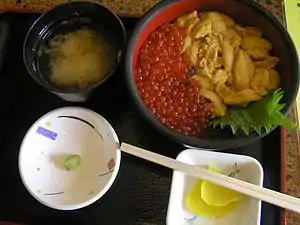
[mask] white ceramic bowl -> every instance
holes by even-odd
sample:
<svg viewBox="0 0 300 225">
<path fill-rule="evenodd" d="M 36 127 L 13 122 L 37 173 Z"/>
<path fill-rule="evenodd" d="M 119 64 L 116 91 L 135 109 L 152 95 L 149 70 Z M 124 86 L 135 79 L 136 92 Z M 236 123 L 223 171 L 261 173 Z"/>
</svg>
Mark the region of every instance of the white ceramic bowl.
<svg viewBox="0 0 300 225">
<path fill-rule="evenodd" d="M 120 165 L 121 154 L 119 148 L 119 143 L 117 135 L 109 123 L 100 115 L 90 110 L 77 107 L 67 107 L 52 111 L 43 116 L 29 129 L 22 142 L 19 154 L 19 169 L 22 181 L 27 189 L 34 198 L 43 204 L 49 207 L 62 210 L 71 210 L 84 207 L 93 203 L 103 196 L 111 186 L 117 175 Z M 67 171 L 64 167 L 65 158 L 74 154 L 78 154 L 81 158 L 81 164 L 75 170 Z"/>
<path fill-rule="evenodd" d="M 187 194 L 196 183 L 197 179 L 177 171 L 173 171 L 173 176 L 167 216 L 167 225 L 230 225 L 228 224 L 235 225 L 235 224 L 242 225 L 260 225 L 261 209 L 261 201 L 253 198 L 247 197 L 242 198 L 238 204 L 237 209 L 230 214 L 224 217 L 216 219 L 209 219 L 197 216 L 194 215 L 186 206 L 185 201 Z M 187 150 L 183 151 L 177 156 L 177 160 L 193 165 L 197 165 L 205 167 L 211 165 L 225 174 L 230 174 L 235 163 L 238 164 L 239 173 L 236 174 L 235 178 L 249 182 L 257 185 L 262 186 L 263 182 L 263 170 L 261 164 L 255 159 L 251 157 L 239 155 L 191 149 Z"/>
</svg>

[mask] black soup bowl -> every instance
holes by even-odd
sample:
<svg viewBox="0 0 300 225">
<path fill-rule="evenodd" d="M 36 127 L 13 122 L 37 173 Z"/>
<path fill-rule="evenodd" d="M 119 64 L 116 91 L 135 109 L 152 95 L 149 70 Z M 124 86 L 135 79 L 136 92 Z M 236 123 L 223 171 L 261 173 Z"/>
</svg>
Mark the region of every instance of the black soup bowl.
<svg viewBox="0 0 300 225">
<path fill-rule="evenodd" d="M 140 20 L 135 29 L 128 44 L 125 58 L 126 78 L 130 92 L 137 107 L 140 112 L 145 118 L 149 122 L 159 131 L 164 135 L 183 145 L 214 150 L 229 149 L 240 147 L 248 144 L 265 136 L 267 133 L 265 132 L 260 135 L 252 133 L 248 136 L 242 135 L 233 135 L 230 129 L 207 128 L 203 136 L 199 138 L 191 137 L 178 133 L 161 123 L 146 106 L 141 98 L 135 83 L 134 70 L 137 64 L 139 51 L 148 36 L 160 26 L 166 23 L 170 23 L 180 16 L 196 10 L 199 12 L 204 11 L 215 11 L 227 14 L 239 24 L 246 26 L 253 26 L 259 28 L 262 32 L 263 37 L 270 41 L 273 46 L 272 54 L 280 58 L 280 62 L 276 68 L 281 76 L 281 87 L 284 92 L 284 96 L 282 100 L 286 105 L 282 112 L 286 115 L 294 103 L 298 91 L 299 79 L 299 68 L 297 52 L 290 36 L 282 24 L 270 13 L 253 1 L 243 0 L 167 0 L 160 3 L 153 8 Z"/>
<path fill-rule="evenodd" d="M 84 1 L 75 1 L 58 5 L 41 15 L 30 28 L 25 39 L 23 47 L 23 59 L 28 71 L 35 81 L 49 91 L 57 95 L 66 101 L 81 102 L 87 100 L 91 91 L 97 87 L 107 79 L 115 70 L 120 60 L 125 44 L 125 29 L 121 21 L 116 14 L 111 11 L 100 4 L 94 2 Z M 49 81 L 49 74 L 50 68 L 42 65 L 48 65 L 48 64 L 40 62 L 39 55 L 39 50 L 43 48 L 43 46 L 49 46 L 49 42 L 54 38 L 60 35 L 68 34 L 83 28 L 87 28 L 100 35 L 106 41 L 109 46 L 110 51 L 106 55 L 109 60 L 109 66 L 105 73 L 100 75 L 102 78 L 81 88 L 66 88 L 55 85 Z"/>
</svg>

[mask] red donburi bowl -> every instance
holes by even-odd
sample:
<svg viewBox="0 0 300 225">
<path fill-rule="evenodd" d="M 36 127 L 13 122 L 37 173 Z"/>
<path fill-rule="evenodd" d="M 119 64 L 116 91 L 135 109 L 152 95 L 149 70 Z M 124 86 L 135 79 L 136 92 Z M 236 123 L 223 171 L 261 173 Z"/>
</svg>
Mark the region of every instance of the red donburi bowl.
<svg viewBox="0 0 300 225">
<path fill-rule="evenodd" d="M 288 33 L 280 22 L 266 10 L 259 6 L 256 2 L 247 0 L 167 0 L 162 2 L 149 11 L 140 21 L 137 25 L 130 40 L 128 45 L 125 59 L 126 77 L 129 88 L 137 107 L 143 116 L 156 128 L 163 134 L 176 141 L 189 146 L 212 149 L 226 149 L 239 147 L 261 138 L 267 134 L 258 135 L 254 134 L 247 136 L 239 136 L 233 135 L 229 129 L 219 130 L 221 129 L 207 129 L 203 137 L 199 138 L 189 137 L 178 133 L 170 129 L 161 123 L 144 104 L 139 94 L 135 84 L 133 71 L 137 63 L 138 54 L 141 47 L 151 32 L 155 30 L 162 24 L 174 21 L 177 17 L 195 10 L 201 11 L 210 10 L 221 12 L 226 14 L 231 17 L 238 23 L 242 25 L 253 26 L 260 28 L 263 32 L 263 36 L 271 42 L 273 46 L 273 54 L 280 58 L 280 62 L 277 68 L 281 75 L 281 86 L 284 91 L 284 101 L 286 105 L 282 112 L 286 114 L 293 104 L 297 94 L 299 82 L 299 69 L 298 58 L 295 47 Z"/>
</svg>

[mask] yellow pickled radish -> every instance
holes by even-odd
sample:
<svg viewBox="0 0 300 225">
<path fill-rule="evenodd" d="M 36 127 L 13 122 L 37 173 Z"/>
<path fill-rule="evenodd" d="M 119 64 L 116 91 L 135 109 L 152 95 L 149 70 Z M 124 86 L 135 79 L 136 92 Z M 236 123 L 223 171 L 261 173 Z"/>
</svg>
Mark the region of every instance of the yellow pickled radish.
<svg viewBox="0 0 300 225">
<path fill-rule="evenodd" d="M 237 205 L 237 202 L 233 202 L 225 206 L 219 207 L 221 206 L 211 206 L 207 204 L 202 200 L 201 195 L 201 186 L 203 185 L 203 181 L 199 180 L 188 194 L 186 200 L 186 204 L 189 210 L 190 210 L 197 215 L 200 216 L 208 218 L 219 218 L 225 216 L 235 210 Z"/>
<path fill-rule="evenodd" d="M 215 168 L 211 165 L 209 165 L 208 168 L 208 170 L 213 172 L 220 173 L 220 170 L 216 168 Z"/>
<path fill-rule="evenodd" d="M 244 196 L 238 192 L 234 191 L 218 185 L 212 183 L 204 180 L 201 186 L 201 197 L 204 202 L 209 205 L 214 206 L 225 206 L 233 202 L 237 202 L 238 201 Z M 219 171 L 211 166 L 209 166 L 209 170 L 217 173 L 221 173 Z"/>
</svg>

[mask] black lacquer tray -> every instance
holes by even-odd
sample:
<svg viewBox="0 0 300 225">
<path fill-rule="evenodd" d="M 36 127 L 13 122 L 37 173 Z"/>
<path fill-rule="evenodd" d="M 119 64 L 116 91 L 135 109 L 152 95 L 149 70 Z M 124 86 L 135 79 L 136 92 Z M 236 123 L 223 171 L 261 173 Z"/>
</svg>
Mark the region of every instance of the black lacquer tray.
<svg viewBox="0 0 300 225">
<path fill-rule="evenodd" d="M 83 209 L 74 211 L 59 211 L 48 208 L 37 202 L 26 190 L 21 181 L 18 170 L 18 154 L 20 143 L 28 128 L 41 116 L 49 111 L 60 107 L 74 105 L 63 101 L 46 91 L 35 82 L 27 72 L 22 60 L 22 45 L 27 31 L 38 15 L 34 14 L 1 14 L 0 19 L 0 33 L 0 37 L 2 68 L 0 72 L 0 128 L 0 221 L 12 221 L 35 225 L 58 225 L 62 224 L 85 225 L 139 225 L 166 225 L 166 215 L 172 174 L 171 170 L 155 165 L 122 153 L 120 172 L 117 179 L 110 191 L 103 198 L 92 205 Z M 161 135 L 145 121 L 140 116 L 132 103 L 125 84 L 121 65 L 117 72 L 94 92 L 87 103 L 77 105 L 89 108 L 103 115 L 114 127 L 121 141 L 125 141 L 174 158 L 184 147 L 169 140 Z M 265 138 L 246 147 L 230 150 L 231 153 L 248 155 L 257 158 L 263 165 L 265 173 L 264 186 L 279 191 L 280 183 L 280 130 L 276 129 L 273 133 Z M 263 203 L 262 220 L 262 225 L 280 225 L 280 210 L 273 206 Z M 137 19 L 123 19 L 129 35 Z"/>
</svg>

